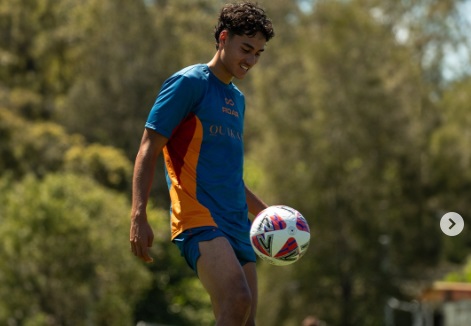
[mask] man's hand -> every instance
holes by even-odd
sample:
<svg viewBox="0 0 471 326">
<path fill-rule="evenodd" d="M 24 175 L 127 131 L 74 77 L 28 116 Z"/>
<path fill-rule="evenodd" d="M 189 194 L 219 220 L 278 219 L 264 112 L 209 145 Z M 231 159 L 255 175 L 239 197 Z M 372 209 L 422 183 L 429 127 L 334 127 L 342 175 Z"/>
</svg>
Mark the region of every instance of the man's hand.
<svg viewBox="0 0 471 326">
<path fill-rule="evenodd" d="M 153 243 L 154 235 L 152 229 L 147 220 L 147 216 L 141 216 L 137 217 L 133 216 L 131 220 L 130 237 L 131 249 L 134 255 L 146 262 L 153 262 L 153 258 L 149 256 L 148 252 Z"/>
</svg>

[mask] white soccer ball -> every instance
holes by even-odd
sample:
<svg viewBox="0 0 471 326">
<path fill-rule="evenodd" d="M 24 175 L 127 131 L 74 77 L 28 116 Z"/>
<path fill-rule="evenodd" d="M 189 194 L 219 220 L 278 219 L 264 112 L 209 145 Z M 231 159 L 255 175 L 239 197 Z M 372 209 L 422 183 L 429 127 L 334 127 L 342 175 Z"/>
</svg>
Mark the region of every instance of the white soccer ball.
<svg viewBox="0 0 471 326">
<path fill-rule="evenodd" d="M 271 264 L 279 266 L 288 265 L 294 263 L 302 257 L 308 248 L 310 240 L 310 230 L 306 220 L 298 211 L 290 207 L 281 205 L 270 206 L 258 214 L 251 225 L 250 236 L 251 243 L 254 250 L 259 257 Z"/>
</svg>

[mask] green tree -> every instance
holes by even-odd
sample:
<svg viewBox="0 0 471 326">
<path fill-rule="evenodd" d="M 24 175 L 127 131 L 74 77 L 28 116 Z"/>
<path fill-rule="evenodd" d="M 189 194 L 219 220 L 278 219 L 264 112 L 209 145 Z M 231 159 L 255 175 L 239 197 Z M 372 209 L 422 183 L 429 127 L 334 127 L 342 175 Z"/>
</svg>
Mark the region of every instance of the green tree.
<svg viewBox="0 0 471 326">
<path fill-rule="evenodd" d="M 34 123 L 26 120 L 6 109 L 0 107 L 0 138 L 2 141 L 0 145 L 0 150 L 2 153 L 2 161 L 0 164 L 0 175 L 6 171 L 12 173 L 19 178 L 28 173 L 32 173 L 39 176 L 43 176 L 50 172 L 58 172 L 63 166 L 64 154 L 70 147 L 83 142 L 83 137 L 76 135 L 70 135 L 59 125 L 49 122 Z"/>
<path fill-rule="evenodd" d="M 437 218 L 450 211 L 456 212 L 463 215 L 466 222 L 466 215 L 471 207 L 466 195 L 471 185 L 471 135 L 470 131 L 471 125 L 471 118 L 469 114 L 469 104 L 471 100 L 471 80 L 469 77 L 450 84 L 438 105 L 440 112 L 440 122 L 431 136 L 427 151 L 430 158 L 426 173 L 431 182 L 435 187 L 430 191 L 429 204 L 437 213 Z M 463 263 L 468 255 L 471 245 L 471 237 L 465 233 L 457 237 L 444 239 L 444 246 L 443 257 L 447 260 L 454 263 Z"/>
<path fill-rule="evenodd" d="M 97 144 L 92 144 L 87 146 L 81 146 L 81 145 L 70 147 L 64 155 L 64 170 L 90 176 L 102 184 L 110 188 L 127 191 L 131 189 L 132 165 L 123 152 L 114 147 Z"/>
<path fill-rule="evenodd" d="M 150 272 L 129 254 L 129 244 L 118 234 L 126 234 L 128 227 L 127 219 L 119 218 L 129 208 L 125 197 L 106 190 L 88 178 L 59 174 L 49 175 L 42 180 L 30 176 L 17 183 L 2 181 L 0 193 L 0 242 L 0 275 L 2 286 L 0 290 L 0 324 L 62 325 L 101 324 L 128 325 L 132 322 L 134 305 L 151 280 Z"/>
<path fill-rule="evenodd" d="M 40 119 L 49 119 L 54 113 L 56 96 L 63 94 L 70 84 L 71 78 L 71 72 L 68 68 L 68 53 L 72 40 L 64 32 L 64 26 L 67 26 L 67 11 L 72 2 L 64 0 L 60 2 L 48 0 L 20 0 L 16 1 L 0 1 L 0 50 L 2 61 L 0 68 L 0 87 L 7 92 L 2 104 L 7 104 L 29 118 Z"/>
<path fill-rule="evenodd" d="M 402 285 L 422 281 L 440 260 L 443 246 L 437 225 L 437 211 L 429 203 L 427 196 L 431 188 L 437 187 L 424 173 L 428 164 L 427 143 L 439 116 L 435 96 L 439 95 L 443 86 L 440 74 L 443 52 L 433 52 L 434 47 L 445 47 L 444 35 L 452 31 L 439 29 L 454 12 L 455 7 L 421 3 L 414 10 L 430 10 L 425 17 L 433 17 L 433 22 L 406 20 L 410 25 L 395 23 L 391 17 L 412 17 L 411 8 L 375 1 L 318 1 L 311 12 L 284 16 L 291 29 L 280 31 L 269 47 L 276 48 L 274 65 L 265 67 L 252 79 L 258 97 L 252 126 L 260 132 L 260 137 L 251 146 L 250 157 L 262 165 L 264 174 L 262 191 L 271 202 L 288 204 L 299 209 L 309 220 L 313 233 L 312 246 L 301 262 L 291 269 L 275 270 L 263 267 L 261 297 L 268 297 L 271 304 L 290 308 L 280 310 L 266 323 L 272 325 L 295 325 L 303 315 L 314 313 L 334 324 L 377 325 L 382 319 L 384 301 L 389 296 L 407 296 L 413 294 Z M 398 28 L 410 29 L 410 38 L 404 42 L 398 39 Z M 273 282 L 280 279 L 290 279 L 284 286 L 272 287 Z M 262 305 L 260 315 L 269 316 Z"/>
<path fill-rule="evenodd" d="M 51 122 L 33 122 L 23 119 L 6 109 L 0 109 L 0 151 L 2 158 L 0 165 L 0 175 L 7 172 L 12 174 L 18 178 L 22 177 L 26 174 L 32 174 L 41 177 L 53 172 L 66 171 L 90 176 L 103 185 L 116 190 L 129 191 L 130 187 L 132 171 L 132 164 L 121 150 L 113 147 L 96 144 L 88 145 L 82 136 L 77 134 L 68 134 L 62 126 Z"/>
<path fill-rule="evenodd" d="M 471 283 L 471 259 L 468 257 L 465 264 L 461 270 L 447 274 L 445 278 L 445 281 L 454 282 L 460 282 Z"/>
<path fill-rule="evenodd" d="M 149 13 L 143 1 L 103 1 L 89 0 L 71 7 L 67 14 L 69 20 L 65 30 L 75 42 L 70 50 L 70 68 L 74 74 L 72 82 L 58 104 L 58 120 L 65 124 L 68 130 L 84 135 L 88 141 L 117 146 L 128 152 L 137 146 L 142 132 L 145 116 L 144 112 L 151 107 L 155 91 L 156 68 L 161 64 L 153 59 L 160 43 L 156 38 Z"/>
<path fill-rule="evenodd" d="M 4 176 L 0 181 L 0 280 L 2 284 L 0 291 L 0 324 L 43 325 L 130 325 L 140 320 L 169 324 L 211 325 L 213 319 L 209 298 L 176 248 L 169 240 L 168 213 L 149 207 L 149 218 L 154 227 L 155 239 L 152 254 L 156 260 L 154 264 L 144 265 L 130 253 L 127 237 L 129 230 L 128 218 L 122 218 L 129 210 L 129 203 L 124 196 L 105 188 L 90 178 L 72 174 L 48 174 L 45 178 L 39 179 L 31 175 L 18 182 L 14 182 L 14 178 Z"/>
<path fill-rule="evenodd" d="M 73 83 L 65 96 L 60 108 L 60 121 L 64 122 L 69 130 L 83 134 L 89 141 L 116 146 L 125 150 L 129 157 L 133 157 L 143 131 L 145 119 L 164 80 L 176 71 L 187 65 L 209 60 L 209 55 L 214 49 L 211 40 L 212 26 L 206 22 L 213 19 L 214 1 L 190 2 L 186 1 L 158 2 L 146 6 L 144 1 L 102 1 L 90 0 L 77 7 L 70 13 L 71 21 L 68 26 L 72 34 L 78 39 L 74 51 L 72 64 L 75 72 Z"/>
</svg>

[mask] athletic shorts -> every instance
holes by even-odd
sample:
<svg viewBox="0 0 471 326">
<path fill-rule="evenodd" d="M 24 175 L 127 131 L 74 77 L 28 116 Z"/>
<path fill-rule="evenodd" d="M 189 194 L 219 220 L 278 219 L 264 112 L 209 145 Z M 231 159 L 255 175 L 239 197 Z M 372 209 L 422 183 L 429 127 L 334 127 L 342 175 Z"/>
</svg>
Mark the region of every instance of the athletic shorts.
<svg viewBox="0 0 471 326">
<path fill-rule="evenodd" d="M 206 227 L 199 227 L 186 230 L 177 236 L 173 241 L 179 249 L 181 254 L 186 260 L 187 264 L 197 273 L 196 263 L 201 254 L 199 248 L 199 242 L 205 241 L 209 241 L 217 237 L 224 237 L 228 240 L 234 251 L 237 258 L 242 266 L 249 262 L 256 262 L 256 255 L 250 243 L 244 243 L 233 238 L 216 227 L 210 226 Z"/>
</svg>

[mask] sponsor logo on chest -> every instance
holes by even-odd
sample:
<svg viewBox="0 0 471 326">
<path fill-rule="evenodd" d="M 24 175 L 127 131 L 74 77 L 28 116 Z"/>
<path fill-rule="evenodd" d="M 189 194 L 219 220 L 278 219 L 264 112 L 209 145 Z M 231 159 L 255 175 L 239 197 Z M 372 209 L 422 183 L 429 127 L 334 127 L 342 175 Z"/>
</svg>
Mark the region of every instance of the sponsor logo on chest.
<svg viewBox="0 0 471 326">
<path fill-rule="evenodd" d="M 233 100 L 231 99 L 225 98 L 225 102 L 226 106 L 222 106 L 222 111 L 223 113 L 231 115 L 237 118 L 239 118 L 239 114 L 237 110 L 233 109 L 233 108 L 235 104 Z"/>
</svg>

